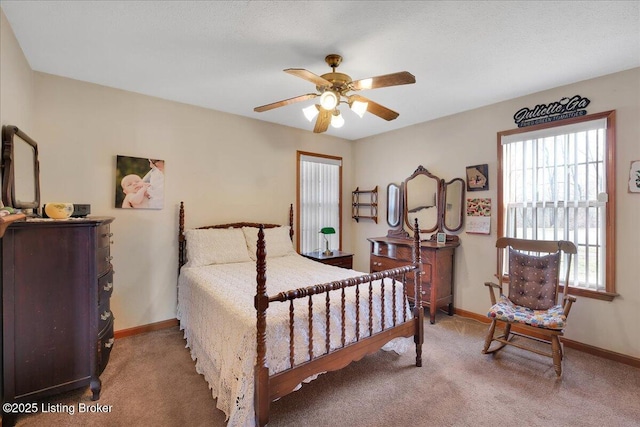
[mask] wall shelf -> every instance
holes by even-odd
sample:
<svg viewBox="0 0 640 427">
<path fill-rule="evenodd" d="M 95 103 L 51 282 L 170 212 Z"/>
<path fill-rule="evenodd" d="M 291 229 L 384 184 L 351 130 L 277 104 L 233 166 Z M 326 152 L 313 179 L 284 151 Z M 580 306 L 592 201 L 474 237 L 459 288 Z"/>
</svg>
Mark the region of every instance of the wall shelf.
<svg viewBox="0 0 640 427">
<path fill-rule="evenodd" d="M 361 219 L 370 219 L 377 223 L 378 209 L 378 188 L 377 186 L 372 190 L 359 190 L 358 186 L 352 193 L 352 217 L 357 223 Z"/>
</svg>

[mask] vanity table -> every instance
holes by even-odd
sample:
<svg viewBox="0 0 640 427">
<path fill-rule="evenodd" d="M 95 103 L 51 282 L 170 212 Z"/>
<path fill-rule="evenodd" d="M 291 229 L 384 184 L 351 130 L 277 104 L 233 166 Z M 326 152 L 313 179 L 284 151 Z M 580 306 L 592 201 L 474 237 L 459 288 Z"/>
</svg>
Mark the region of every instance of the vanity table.
<svg viewBox="0 0 640 427">
<path fill-rule="evenodd" d="M 370 271 L 375 272 L 402 266 L 413 261 L 412 248 L 413 241 L 404 226 L 413 232 L 416 218 L 422 234 L 432 233 L 430 237 L 421 243 L 422 283 L 422 306 L 429 309 L 430 323 L 435 323 L 435 316 L 438 308 L 446 308 L 448 315 L 453 315 L 453 299 L 455 251 L 460 244 L 458 236 L 446 232 L 457 232 L 462 228 L 465 181 L 460 177 L 447 182 L 433 174 L 420 165 L 401 185 L 390 184 L 387 189 L 387 221 L 391 229 L 385 237 L 369 238 L 370 246 Z M 407 295 L 410 301 L 414 302 L 414 285 L 412 273 L 407 275 Z M 436 238 L 440 234 L 441 242 Z"/>
<path fill-rule="evenodd" d="M 422 305 L 429 308 L 430 323 L 435 324 L 435 315 L 438 308 L 446 307 L 448 314 L 453 316 L 453 272 L 455 248 L 459 246 L 459 241 L 451 241 L 444 244 L 439 244 L 434 241 L 423 241 L 421 245 L 422 279 Z M 370 261 L 370 271 L 375 272 L 400 267 L 412 262 L 412 240 L 402 238 L 384 237 L 368 238 L 371 244 Z M 407 294 L 410 302 L 414 301 L 414 291 L 413 273 L 408 273 Z"/>
</svg>

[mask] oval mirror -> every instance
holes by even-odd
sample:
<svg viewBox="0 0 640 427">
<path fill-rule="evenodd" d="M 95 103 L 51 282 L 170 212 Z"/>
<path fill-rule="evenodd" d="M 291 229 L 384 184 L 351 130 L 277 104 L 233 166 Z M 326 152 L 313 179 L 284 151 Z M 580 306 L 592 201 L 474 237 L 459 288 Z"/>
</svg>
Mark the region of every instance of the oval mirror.
<svg viewBox="0 0 640 427">
<path fill-rule="evenodd" d="M 405 180 L 404 188 L 405 222 L 410 229 L 414 230 L 413 225 L 417 217 L 421 233 L 429 233 L 438 229 L 439 215 L 438 201 L 439 187 L 439 178 L 432 174 L 422 166 L 419 166 L 413 174 Z"/>
<path fill-rule="evenodd" d="M 465 181 L 460 178 L 456 178 L 444 184 L 444 222 L 443 226 L 445 230 L 452 232 L 458 231 L 462 227 L 464 215 L 463 209 L 464 205 L 465 185 Z"/>
<path fill-rule="evenodd" d="M 400 197 L 401 193 L 400 188 L 397 184 L 392 183 L 387 186 L 387 222 L 390 227 L 397 227 L 400 223 L 401 219 L 400 204 Z"/>
</svg>

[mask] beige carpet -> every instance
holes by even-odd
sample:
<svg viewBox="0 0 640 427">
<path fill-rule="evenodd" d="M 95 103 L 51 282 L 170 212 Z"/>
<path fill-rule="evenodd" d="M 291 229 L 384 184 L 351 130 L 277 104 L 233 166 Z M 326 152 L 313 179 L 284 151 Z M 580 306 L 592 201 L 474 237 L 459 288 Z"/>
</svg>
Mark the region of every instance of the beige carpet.
<svg viewBox="0 0 640 427">
<path fill-rule="evenodd" d="M 438 315 L 436 325 L 425 324 L 424 366 L 418 369 L 413 365 L 414 351 L 400 356 L 394 353 L 379 352 L 336 372 L 323 375 L 300 390 L 272 404 L 270 426 L 485 426 L 506 425 L 541 426 L 640 426 L 640 369 L 603 359 L 567 348 L 562 379 L 557 380 L 550 359 L 509 346 L 496 356 L 480 354 L 487 325 L 465 318 Z M 217 409 L 203 377 L 197 374 L 181 332 L 174 328 L 117 340 L 111 358 L 102 378 L 103 384 L 100 405 L 109 405 L 111 413 L 78 413 L 81 404 L 93 405 L 88 391 L 73 392 L 50 400 L 51 405 L 66 405 L 74 409 L 76 413 L 40 413 L 19 418 L 17 426 L 225 426 L 224 414 Z"/>
</svg>

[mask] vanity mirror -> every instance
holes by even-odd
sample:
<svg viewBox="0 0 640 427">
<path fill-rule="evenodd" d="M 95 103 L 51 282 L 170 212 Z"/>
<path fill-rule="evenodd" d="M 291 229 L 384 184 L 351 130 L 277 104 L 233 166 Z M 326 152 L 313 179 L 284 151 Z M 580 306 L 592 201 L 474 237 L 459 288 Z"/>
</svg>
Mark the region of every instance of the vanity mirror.
<svg viewBox="0 0 640 427">
<path fill-rule="evenodd" d="M 393 228 L 397 227 L 400 223 L 401 219 L 401 187 L 394 183 L 392 183 L 387 186 L 387 222 L 389 226 Z"/>
<path fill-rule="evenodd" d="M 463 214 L 465 187 L 465 181 L 461 178 L 455 178 L 448 182 L 444 183 L 444 200 L 443 229 L 450 232 L 455 232 L 461 229 L 463 224 Z"/>
<path fill-rule="evenodd" d="M 412 231 L 415 218 L 418 218 L 421 233 L 434 233 L 432 240 L 436 239 L 435 233 L 452 232 L 462 229 L 465 187 L 466 182 L 461 178 L 455 178 L 447 182 L 431 173 L 427 169 L 420 165 L 413 174 L 404 181 L 404 221 L 407 227 Z M 457 240 L 457 236 L 448 235 L 446 240 Z"/>
<path fill-rule="evenodd" d="M 431 173 L 422 166 L 419 166 L 413 174 L 404 181 L 404 217 L 405 223 L 409 229 L 413 231 L 413 225 L 417 217 L 421 233 L 429 233 L 437 231 L 440 227 L 439 194 L 441 187 L 439 178 Z"/>
<path fill-rule="evenodd" d="M 40 194 L 39 167 L 37 143 L 15 126 L 5 125 L 2 129 L 2 157 L 1 161 L 2 171 L 2 202 L 7 206 L 11 206 L 17 209 L 21 209 L 27 213 L 37 214 L 40 207 Z"/>
</svg>

